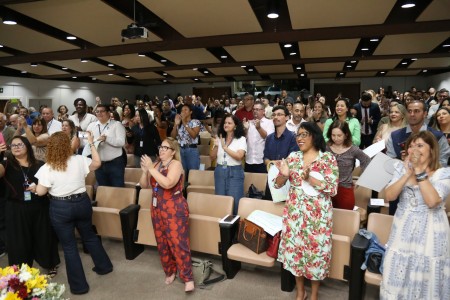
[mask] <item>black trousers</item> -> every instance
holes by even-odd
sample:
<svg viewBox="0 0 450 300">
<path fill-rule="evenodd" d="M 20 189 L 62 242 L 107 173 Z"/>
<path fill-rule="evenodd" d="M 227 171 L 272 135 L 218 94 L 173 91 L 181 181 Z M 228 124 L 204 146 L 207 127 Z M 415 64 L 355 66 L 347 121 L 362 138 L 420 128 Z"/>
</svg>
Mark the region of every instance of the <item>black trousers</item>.
<svg viewBox="0 0 450 300">
<path fill-rule="evenodd" d="M 361 140 L 360 149 L 364 149 L 372 145 L 375 135 L 376 134 L 367 135 L 361 134 Z"/>
<path fill-rule="evenodd" d="M 249 164 L 245 163 L 245 172 L 258 173 L 267 173 L 267 169 L 265 164 L 264 163 L 258 164 Z"/>
</svg>

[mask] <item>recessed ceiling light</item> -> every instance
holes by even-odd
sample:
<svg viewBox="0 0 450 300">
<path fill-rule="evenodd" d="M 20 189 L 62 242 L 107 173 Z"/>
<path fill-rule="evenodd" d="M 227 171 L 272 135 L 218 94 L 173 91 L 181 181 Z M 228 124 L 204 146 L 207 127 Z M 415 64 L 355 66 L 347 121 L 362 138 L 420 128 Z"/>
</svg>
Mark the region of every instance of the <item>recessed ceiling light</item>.
<svg viewBox="0 0 450 300">
<path fill-rule="evenodd" d="M 17 23 L 14 19 L 9 17 L 10 16 L 4 16 L 2 17 L 3 19 L 3 24 L 8 25 L 16 25 Z"/>
<path fill-rule="evenodd" d="M 415 1 L 408 0 L 410 1 L 403 1 L 403 5 L 402 3 L 401 7 L 406 9 L 407 8 L 411 8 L 416 6 L 417 5 L 413 2 Z"/>
<path fill-rule="evenodd" d="M 198 68 L 193 68 L 194 71 L 198 70 Z"/>
<path fill-rule="evenodd" d="M 71 78 L 75 79 L 78 77 L 74 76 Z"/>
<path fill-rule="evenodd" d="M 145 54 L 139 53 L 138 56 L 143 57 L 145 57 Z"/>
<path fill-rule="evenodd" d="M 289 48 L 292 47 L 292 44 L 289 43 L 284 45 L 285 48 Z"/>
<path fill-rule="evenodd" d="M 30 63 L 31 67 L 36 67 L 39 65 L 36 63 L 31 63 L 31 65 Z"/>
<path fill-rule="evenodd" d="M 92 80 L 97 80 L 97 78 L 93 77 L 92 76 Z"/>
<path fill-rule="evenodd" d="M 226 59 L 227 57 L 227 55 L 221 55 L 222 60 L 223 59 Z"/>
<path fill-rule="evenodd" d="M 83 58 L 82 57 L 81 62 L 84 63 L 88 62 L 88 60 Z"/>
<path fill-rule="evenodd" d="M 168 61 L 165 59 L 162 59 L 159 61 L 163 63 L 166 62 Z"/>
<path fill-rule="evenodd" d="M 368 51 L 370 49 L 368 48 L 361 48 L 361 51 Z"/>
<path fill-rule="evenodd" d="M 298 70 L 300 70 L 302 68 L 299 66 L 295 68 Z"/>
<path fill-rule="evenodd" d="M 27 73 L 27 71 L 21 71 L 22 75 L 23 74 Z"/>
<path fill-rule="evenodd" d="M 62 67 L 62 70 L 68 70 L 68 68 L 66 67 Z"/>
<path fill-rule="evenodd" d="M 353 67 L 350 65 L 345 66 L 348 68 L 349 68 Z"/>
<path fill-rule="evenodd" d="M 209 71 L 205 70 L 204 73 L 205 74 L 209 73 Z"/>
<path fill-rule="evenodd" d="M 164 79 L 163 82 L 167 82 L 168 81 Z"/>
<path fill-rule="evenodd" d="M 356 63 L 358 61 L 352 60 L 351 63 Z"/>
<path fill-rule="evenodd" d="M 370 39 L 370 42 L 377 42 L 380 40 L 377 38 L 372 38 L 374 39 Z"/>
<path fill-rule="evenodd" d="M 416 58 L 411 58 L 412 61 L 416 61 L 418 59 Z"/>
<path fill-rule="evenodd" d="M 303 74 L 300 74 L 302 77 L 306 75 Z"/>
<path fill-rule="evenodd" d="M 252 68 L 248 70 L 251 72 L 254 70 Z"/>
<path fill-rule="evenodd" d="M 199 78 L 194 78 L 195 81 L 199 80 L 197 79 Z"/>
<path fill-rule="evenodd" d="M 279 17 L 280 16 L 276 13 L 269 13 L 267 16 L 268 18 L 275 19 Z"/>
<path fill-rule="evenodd" d="M 168 74 L 164 72 L 163 75 L 163 76 L 167 76 Z"/>
<path fill-rule="evenodd" d="M 241 65 L 241 68 L 246 68 L 246 66 L 245 65 Z"/>
<path fill-rule="evenodd" d="M 0 48 L 2 48 L 4 46 L 0 44 Z"/>
<path fill-rule="evenodd" d="M 345 74 L 342 72 L 338 74 L 343 75 Z"/>
<path fill-rule="evenodd" d="M 129 78 L 131 76 L 129 75 L 125 75 L 126 78 Z"/>
<path fill-rule="evenodd" d="M 428 70 L 424 69 L 422 72 L 426 73 Z"/>
<path fill-rule="evenodd" d="M 441 47 L 450 47 L 450 44 L 445 44 Z"/>
<path fill-rule="evenodd" d="M 291 52 L 290 55 L 292 56 L 298 54 L 295 52 Z"/>
<path fill-rule="evenodd" d="M 113 76 L 115 74 L 109 73 L 108 76 Z"/>
<path fill-rule="evenodd" d="M 380 74 L 385 74 L 385 72 L 383 71 L 381 71 Z"/>
<path fill-rule="evenodd" d="M 69 40 L 75 40 L 78 39 L 74 36 L 67 36 L 66 39 Z"/>
<path fill-rule="evenodd" d="M 400 64 L 405 65 L 407 64 L 407 62 L 403 62 Z"/>
<path fill-rule="evenodd" d="M 111 63 L 108 64 L 109 67 L 113 67 L 115 65 Z"/>
</svg>

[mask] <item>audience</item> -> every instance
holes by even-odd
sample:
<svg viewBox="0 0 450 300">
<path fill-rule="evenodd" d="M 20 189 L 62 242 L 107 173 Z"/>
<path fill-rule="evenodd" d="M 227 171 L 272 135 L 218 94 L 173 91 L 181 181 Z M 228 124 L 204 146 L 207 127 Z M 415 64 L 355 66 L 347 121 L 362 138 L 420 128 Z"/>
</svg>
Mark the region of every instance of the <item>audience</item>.
<svg viewBox="0 0 450 300">
<path fill-rule="evenodd" d="M 361 149 L 367 148 L 368 146 L 372 145 L 375 135 L 377 131 L 378 124 L 381 118 L 381 114 L 380 109 L 378 102 L 373 102 L 372 100 L 373 98 L 371 94 L 367 92 L 363 92 L 361 96 L 360 103 L 355 104 L 354 108 L 356 111 L 356 117 L 361 124 L 360 133 L 361 131 L 361 141 L 360 145 L 359 145 Z"/>
<path fill-rule="evenodd" d="M 350 114 L 350 109 L 349 100 L 346 98 L 339 98 L 335 104 L 335 113 L 333 117 L 328 119 L 325 123 L 324 126 L 323 134 L 326 142 L 328 142 L 328 138 L 327 135 L 329 126 L 336 120 L 339 120 L 343 122 L 347 122 L 352 136 L 352 142 L 355 146 L 359 146 L 361 141 L 360 122 Z"/>
<path fill-rule="evenodd" d="M 46 123 L 44 119 L 38 118 L 34 120 L 31 128 L 27 125 L 26 120 L 22 117 L 18 117 L 18 127 L 16 133 L 18 136 L 22 131 L 26 132 L 22 135 L 27 138 L 32 146 L 33 151 L 35 156 L 37 160 L 40 160 L 45 162 L 46 158 L 46 147 L 48 142 L 49 136 L 47 132 L 47 128 Z"/>
<path fill-rule="evenodd" d="M 390 107 L 389 111 L 389 115 L 387 119 L 387 122 L 378 127 L 378 130 L 373 141 L 376 142 L 383 140 L 386 142 L 393 131 L 400 129 L 406 126 L 407 122 L 407 112 L 405 107 L 397 102 L 393 102 L 393 103 Z"/>
<path fill-rule="evenodd" d="M 57 108 L 58 115 L 57 120 L 61 122 L 69 118 L 68 111 L 68 110 L 67 106 L 63 105 L 62 105 Z"/>
<path fill-rule="evenodd" d="M 76 127 L 73 121 L 69 119 L 67 119 L 62 121 L 62 132 L 66 133 L 69 137 L 71 142 L 71 147 L 72 151 L 76 154 L 77 153 L 79 148 L 80 148 L 80 139 L 78 136 L 78 132 Z"/>
<path fill-rule="evenodd" d="M 46 123 L 47 129 L 48 134 L 51 135 L 56 132 L 58 132 L 62 130 L 61 128 L 62 126 L 61 122 L 55 119 L 54 118 L 54 114 L 52 108 L 45 107 L 47 108 L 43 108 L 42 111 L 41 115 L 43 119 L 44 119 Z"/>
</svg>

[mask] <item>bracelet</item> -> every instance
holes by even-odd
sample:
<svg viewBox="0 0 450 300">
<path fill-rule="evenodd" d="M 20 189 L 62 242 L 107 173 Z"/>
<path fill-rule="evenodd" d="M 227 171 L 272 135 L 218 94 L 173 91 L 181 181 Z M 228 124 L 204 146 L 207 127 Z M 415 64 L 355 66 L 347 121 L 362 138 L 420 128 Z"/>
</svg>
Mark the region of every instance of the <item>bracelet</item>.
<svg viewBox="0 0 450 300">
<path fill-rule="evenodd" d="M 89 147 L 95 147 L 95 144 L 93 143 L 88 144 L 91 146 Z"/>
<path fill-rule="evenodd" d="M 425 171 L 421 173 L 415 175 L 416 177 L 416 181 L 419 182 L 423 181 L 429 178 L 428 177 L 428 176 L 426 172 Z"/>
</svg>

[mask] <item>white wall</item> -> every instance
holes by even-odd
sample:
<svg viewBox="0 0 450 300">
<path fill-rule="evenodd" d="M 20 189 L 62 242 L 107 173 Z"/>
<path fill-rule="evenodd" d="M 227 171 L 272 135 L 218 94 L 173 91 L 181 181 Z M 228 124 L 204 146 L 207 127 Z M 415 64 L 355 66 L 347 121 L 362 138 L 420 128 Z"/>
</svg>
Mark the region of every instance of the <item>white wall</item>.
<svg viewBox="0 0 450 300">
<path fill-rule="evenodd" d="M 28 99 L 44 98 L 48 98 L 52 99 L 52 107 L 55 111 L 59 105 L 65 104 L 71 113 L 74 109 L 73 102 L 76 98 L 84 98 L 90 106 L 95 106 L 95 97 L 99 95 L 105 104 L 110 102 L 111 97 L 115 96 L 121 99 L 130 99 L 134 100 L 137 94 L 144 95 L 148 87 L 133 86 L 96 83 L 87 83 L 64 81 L 44 80 L 27 78 L 5 77 L 0 76 L 0 87 L 3 88 L 3 92 L 0 96 L 0 98 L 20 98 L 25 106 L 28 106 Z"/>
<path fill-rule="evenodd" d="M 433 87 L 437 90 L 442 89 L 440 88 L 445 88 L 448 90 L 450 90 L 450 72 L 449 72 L 441 74 L 428 77 L 428 85 Z"/>
<path fill-rule="evenodd" d="M 146 94 L 151 97 L 158 96 L 161 100 L 163 95 L 169 94 L 174 99 L 178 93 L 182 95 L 188 95 L 192 94 L 194 88 L 213 88 L 214 86 L 219 87 L 231 86 L 233 92 L 233 82 L 217 82 L 213 84 L 211 83 L 205 83 L 173 84 L 161 85 L 151 86 L 147 87 Z"/>
<path fill-rule="evenodd" d="M 401 92 L 409 91 L 413 85 L 419 90 L 426 89 L 429 87 L 429 83 L 427 77 L 414 76 L 412 77 L 383 77 L 361 78 L 341 78 L 340 80 L 328 79 L 310 79 L 310 90 L 313 95 L 314 93 L 314 83 L 361 83 L 361 91 L 372 89 L 376 91 L 380 86 L 386 88 L 391 85 L 393 90 L 397 90 Z"/>
</svg>

